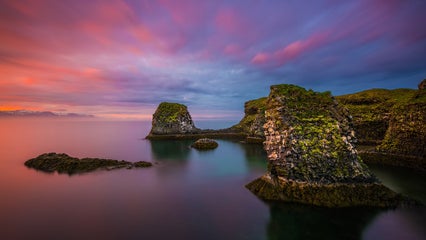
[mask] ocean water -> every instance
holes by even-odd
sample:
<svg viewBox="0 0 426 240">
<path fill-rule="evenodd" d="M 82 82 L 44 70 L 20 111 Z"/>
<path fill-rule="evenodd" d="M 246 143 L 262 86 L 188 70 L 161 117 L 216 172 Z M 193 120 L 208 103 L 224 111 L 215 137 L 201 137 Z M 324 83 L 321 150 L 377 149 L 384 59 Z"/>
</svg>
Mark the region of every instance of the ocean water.
<svg viewBox="0 0 426 240">
<path fill-rule="evenodd" d="M 213 151 L 200 152 L 189 147 L 192 141 L 150 141 L 144 139 L 150 128 L 150 122 L 136 121 L 117 121 L 50 119 L 0 119 L 0 239 L 426 239 L 426 209 L 422 207 L 408 209 L 388 210 L 361 208 L 329 209 L 293 204 L 262 202 L 243 186 L 263 174 L 266 168 L 266 155 L 260 146 L 243 144 L 237 141 L 218 140 L 219 147 Z M 134 161 L 149 161 L 154 163 L 153 168 L 141 169 L 102 171 L 75 175 L 49 174 L 26 168 L 23 162 L 46 152 L 63 152 L 75 157 L 95 157 Z M 426 177 L 424 173 L 398 168 L 373 167 L 372 169 L 384 183 L 393 189 L 426 202 Z M 202 128 L 222 128 L 233 124 L 229 122 L 206 121 L 195 123 Z"/>
</svg>

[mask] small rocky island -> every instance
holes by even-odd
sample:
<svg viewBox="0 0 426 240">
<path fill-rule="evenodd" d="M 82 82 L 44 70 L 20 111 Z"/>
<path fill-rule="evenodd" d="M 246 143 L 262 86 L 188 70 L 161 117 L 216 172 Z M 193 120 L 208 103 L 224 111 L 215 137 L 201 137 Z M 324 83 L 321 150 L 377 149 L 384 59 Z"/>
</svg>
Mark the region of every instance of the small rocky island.
<svg viewBox="0 0 426 240">
<path fill-rule="evenodd" d="M 348 110 L 337 102 L 329 92 L 319 93 L 293 85 L 276 85 L 271 87 L 271 91 L 266 101 L 264 130 L 265 138 L 264 147 L 268 155 L 268 173 L 248 184 L 247 188 L 262 199 L 289 202 L 295 202 L 320 206 L 333 207 L 363 206 L 394 207 L 406 203 L 405 197 L 392 191 L 380 183 L 358 156 L 354 143 L 356 142 L 355 133 L 352 126 L 352 121 Z"/>
<path fill-rule="evenodd" d="M 192 144 L 191 147 L 200 150 L 209 150 L 214 149 L 218 147 L 218 143 L 212 139 L 206 138 L 202 138 L 200 139 L 199 139 Z"/>
<path fill-rule="evenodd" d="M 135 162 L 130 162 L 122 160 L 103 159 L 97 158 L 84 158 L 80 159 L 78 158 L 72 157 L 64 153 L 46 153 L 34 158 L 29 160 L 25 162 L 25 166 L 39 170 L 45 172 L 52 172 L 65 173 L 71 175 L 73 174 L 89 172 L 102 169 L 103 170 L 108 170 L 126 168 L 126 169 L 139 168 L 151 167 L 152 163 L 143 161 Z"/>
<path fill-rule="evenodd" d="M 247 134 L 233 127 L 230 128 L 217 130 L 203 129 L 197 128 L 193 122 L 192 118 L 188 111 L 187 106 L 177 103 L 161 102 L 153 115 L 152 126 L 151 130 L 146 139 L 153 140 L 178 139 L 188 139 L 211 138 L 221 138 L 244 139 Z"/>
</svg>

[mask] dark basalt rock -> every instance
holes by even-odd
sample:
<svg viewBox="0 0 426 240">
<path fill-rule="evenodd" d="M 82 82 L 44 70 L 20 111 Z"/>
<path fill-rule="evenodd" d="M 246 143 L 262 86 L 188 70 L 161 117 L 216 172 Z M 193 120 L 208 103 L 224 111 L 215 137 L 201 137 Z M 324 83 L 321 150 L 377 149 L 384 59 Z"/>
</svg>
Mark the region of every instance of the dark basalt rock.
<svg viewBox="0 0 426 240">
<path fill-rule="evenodd" d="M 192 144 L 191 147 L 195 148 L 199 150 L 207 150 L 214 149 L 218 147 L 218 143 L 215 141 L 211 139 L 205 138 L 201 138 L 203 139 L 199 139 Z"/>
<path fill-rule="evenodd" d="M 303 203 L 329 207 L 342 207 L 360 205 L 386 207 L 399 205 L 403 201 L 403 197 L 382 185 L 359 158 L 354 144 L 356 140 L 350 116 L 347 109 L 336 102 L 329 92 L 319 93 L 293 85 L 276 85 L 271 87 L 271 91 L 266 103 L 264 133 L 266 138 L 264 147 L 268 155 L 268 173 L 246 186 L 261 199 Z"/>
<path fill-rule="evenodd" d="M 130 162 L 122 160 L 121 161 L 109 159 L 91 158 L 84 158 L 80 159 L 78 158 L 72 157 L 64 153 L 46 153 L 34 158 L 29 160 L 25 162 L 25 166 L 38 170 L 46 172 L 54 172 L 72 174 L 88 172 L 94 171 L 100 169 L 109 170 L 123 168 L 131 169 L 132 168 L 148 167 L 152 166 L 152 163 L 143 161 L 135 162 Z"/>
</svg>

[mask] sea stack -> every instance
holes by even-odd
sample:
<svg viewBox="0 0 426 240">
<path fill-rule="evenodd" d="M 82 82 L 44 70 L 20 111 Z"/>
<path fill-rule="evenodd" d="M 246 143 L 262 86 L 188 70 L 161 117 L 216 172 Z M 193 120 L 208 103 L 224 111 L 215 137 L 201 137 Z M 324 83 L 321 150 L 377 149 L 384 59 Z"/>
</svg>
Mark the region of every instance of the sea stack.
<svg viewBox="0 0 426 240">
<path fill-rule="evenodd" d="M 358 156 L 355 146 L 356 140 L 351 118 L 347 109 L 338 103 L 329 92 L 319 93 L 296 86 L 283 84 L 271 86 L 271 91 L 266 101 L 264 130 L 265 138 L 264 147 L 268 155 L 268 170 L 265 175 L 248 184 L 247 188 L 259 197 L 266 200 L 276 200 L 330 207 L 365 206 L 394 207 L 404 202 L 404 197 L 392 191 L 380 183 Z"/>
<path fill-rule="evenodd" d="M 162 135 L 181 134 L 194 133 L 200 131 L 195 126 L 190 115 L 186 106 L 182 104 L 177 103 L 161 102 L 153 115 L 152 126 L 151 131 L 149 135 Z"/>
</svg>

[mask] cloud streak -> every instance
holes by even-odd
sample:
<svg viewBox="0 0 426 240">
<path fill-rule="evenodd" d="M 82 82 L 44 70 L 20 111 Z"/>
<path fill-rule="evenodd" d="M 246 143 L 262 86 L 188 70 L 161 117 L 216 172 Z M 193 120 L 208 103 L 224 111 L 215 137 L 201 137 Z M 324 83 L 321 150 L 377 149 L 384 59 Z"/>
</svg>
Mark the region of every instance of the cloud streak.
<svg viewBox="0 0 426 240">
<path fill-rule="evenodd" d="M 294 1 L 268 3 L 261 1 L 173 1 L 169 0 L 147 1 L 119 0 L 95 1 L 22 1 L 0 0 L 0 109 L 14 109 L 23 108 L 52 111 L 64 109 L 74 112 L 115 116 L 149 116 L 160 101 L 174 101 L 186 103 L 200 118 L 209 107 L 219 115 L 240 117 L 244 101 L 266 95 L 271 84 L 291 83 L 318 90 L 330 90 L 336 95 L 374 87 L 415 87 L 417 82 L 426 77 L 426 31 L 421 24 L 426 21 L 424 14 L 426 3 L 422 1 L 379 0 L 346 2 L 327 0 L 306 4 Z"/>
</svg>

